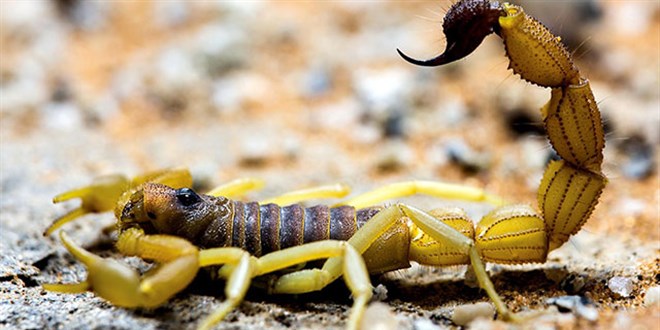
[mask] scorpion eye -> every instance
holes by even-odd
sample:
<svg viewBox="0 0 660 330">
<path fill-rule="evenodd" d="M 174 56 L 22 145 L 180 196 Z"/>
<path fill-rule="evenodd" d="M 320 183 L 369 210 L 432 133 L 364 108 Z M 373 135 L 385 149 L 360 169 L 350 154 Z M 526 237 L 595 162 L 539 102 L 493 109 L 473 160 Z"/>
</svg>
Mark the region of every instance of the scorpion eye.
<svg viewBox="0 0 660 330">
<path fill-rule="evenodd" d="M 201 199 L 199 195 L 192 190 L 188 188 L 182 188 L 176 190 L 175 194 L 179 202 L 184 206 L 190 206 L 197 203 L 201 201 Z"/>
</svg>

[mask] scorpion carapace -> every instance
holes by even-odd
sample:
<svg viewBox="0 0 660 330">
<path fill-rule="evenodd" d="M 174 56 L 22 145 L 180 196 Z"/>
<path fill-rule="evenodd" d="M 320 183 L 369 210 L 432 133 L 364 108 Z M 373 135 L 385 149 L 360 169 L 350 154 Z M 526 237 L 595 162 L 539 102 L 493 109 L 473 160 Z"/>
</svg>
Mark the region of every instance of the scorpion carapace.
<svg viewBox="0 0 660 330">
<path fill-rule="evenodd" d="M 518 6 L 482 0 L 458 1 L 450 10 L 444 24 L 448 43 L 446 52 L 433 60 L 418 61 L 401 54 L 410 62 L 421 65 L 441 65 L 464 57 L 474 50 L 489 33 L 494 32 L 503 39 L 511 68 L 525 80 L 552 90 L 550 99 L 541 110 L 550 142 L 562 159 L 548 164 L 537 194 L 540 213 L 528 205 L 503 205 L 502 200 L 479 189 L 430 181 L 415 181 L 392 184 L 332 206 L 304 207 L 296 203 L 304 200 L 345 196 L 348 192 L 345 186 L 328 186 L 294 192 L 261 203 L 237 201 L 233 198 L 263 185 L 255 180 L 240 180 L 218 187 L 205 196 L 190 189 L 192 181 L 188 170 L 168 170 L 146 174 L 130 180 L 120 176 L 107 177 L 87 186 L 55 197 L 55 203 L 81 197 L 81 206 L 54 221 L 45 234 L 86 213 L 115 210 L 118 233 L 116 248 L 120 253 L 155 261 L 159 266 L 142 276 L 123 263 L 96 256 L 79 247 L 63 231 L 59 234 L 67 249 L 88 268 L 88 279 L 78 284 L 43 284 L 47 290 L 71 293 L 92 290 L 115 305 L 127 307 L 150 307 L 162 304 L 189 284 L 201 267 L 221 265 L 216 275 L 226 279 L 225 301 L 201 323 L 200 328 L 208 329 L 221 320 L 243 300 L 252 278 L 287 269 L 269 288 L 269 292 L 294 294 L 320 290 L 342 276 L 355 299 L 348 321 L 348 328 L 356 328 L 373 293 L 368 274 L 408 267 L 410 261 L 436 266 L 470 264 L 480 285 L 494 303 L 500 317 L 506 320 L 517 320 L 497 294 L 484 266 L 484 262 L 515 264 L 544 262 L 548 253 L 565 243 L 589 218 L 607 181 L 601 171 L 604 136 L 598 108 L 587 80 L 581 76 L 561 41 Z M 497 206 L 475 226 L 460 208 L 443 208 L 426 212 L 405 204 L 374 207 L 386 200 L 413 194 L 486 202 Z M 292 267 L 327 258 L 322 267 L 291 271 Z"/>
</svg>

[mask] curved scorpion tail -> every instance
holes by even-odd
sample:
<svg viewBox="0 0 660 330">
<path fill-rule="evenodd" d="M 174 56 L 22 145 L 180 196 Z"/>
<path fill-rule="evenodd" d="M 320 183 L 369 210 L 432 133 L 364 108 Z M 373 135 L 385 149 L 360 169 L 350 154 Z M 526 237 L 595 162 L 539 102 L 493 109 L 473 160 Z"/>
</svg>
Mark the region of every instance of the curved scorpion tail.
<svg viewBox="0 0 660 330">
<path fill-rule="evenodd" d="M 498 19 L 502 14 L 502 10 L 500 6 L 497 2 L 491 2 L 487 0 L 482 0 L 478 1 L 461 1 L 456 3 L 450 8 L 445 17 L 443 24 L 443 31 L 446 37 L 447 42 L 445 51 L 437 57 L 427 60 L 419 60 L 411 58 L 398 49 L 396 50 L 403 59 L 413 64 L 421 66 L 437 66 L 449 63 L 464 58 L 475 50 L 481 43 L 485 37 L 496 31 L 499 27 Z"/>
</svg>

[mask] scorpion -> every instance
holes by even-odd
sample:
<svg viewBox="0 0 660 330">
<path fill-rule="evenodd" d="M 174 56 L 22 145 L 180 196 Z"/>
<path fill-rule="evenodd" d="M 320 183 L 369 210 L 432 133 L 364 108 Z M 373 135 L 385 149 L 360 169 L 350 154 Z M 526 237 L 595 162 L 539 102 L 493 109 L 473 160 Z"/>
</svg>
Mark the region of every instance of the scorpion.
<svg viewBox="0 0 660 330">
<path fill-rule="evenodd" d="M 409 267 L 411 261 L 430 266 L 471 265 L 479 284 L 493 303 L 500 319 L 519 320 L 498 295 L 484 267 L 485 262 L 505 264 L 544 263 L 548 253 L 560 247 L 589 219 L 607 182 L 602 172 L 604 133 L 599 111 L 588 80 L 581 76 L 562 41 L 517 5 L 480 0 L 462 0 L 452 5 L 442 23 L 447 45 L 443 53 L 430 60 L 416 60 L 397 50 L 406 61 L 420 66 L 439 66 L 464 58 L 476 49 L 487 35 L 494 33 L 502 38 L 511 69 L 525 81 L 551 89 L 550 100 L 540 109 L 549 140 L 561 159 L 551 161 L 546 169 L 537 192 L 538 210 L 525 204 L 504 205 L 501 199 L 480 189 L 432 181 L 410 181 L 388 185 L 332 206 L 302 207 L 300 201 L 317 198 L 344 197 L 349 187 L 339 185 L 319 187 L 292 192 L 263 202 L 243 202 L 232 199 L 264 183 L 254 179 L 237 180 L 220 186 L 205 195 L 193 192 L 191 174 L 185 169 L 160 170 L 129 179 L 119 175 L 98 178 L 92 184 L 55 196 L 54 203 L 80 197 L 82 205 L 56 219 L 43 235 L 48 235 L 64 224 L 83 215 L 114 210 L 118 235 L 115 247 L 122 254 L 155 261 L 156 267 L 143 275 L 115 260 L 94 255 L 79 246 L 62 230 L 59 236 L 66 249 L 88 269 L 86 281 L 70 284 L 42 284 L 47 291 L 78 293 L 90 290 L 114 305 L 129 308 L 148 308 L 160 305 L 188 286 L 202 267 L 217 266 L 217 276 L 225 279 L 225 300 L 200 323 L 200 329 L 210 329 L 241 303 L 253 278 L 286 269 L 290 269 L 271 284 L 268 291 L 277 294 L 295 294 L 320 290 L 340 277 L 344 279 L 354 300 L 346 327 L 356 329 L 372 296 L 370 275 Z M 475 225 L 460 208 L 440 208 L 427 212 L 401 202 L 386 206 L 373 206 L 390 199 L 415 194 L 487 202 L 496 207 Z M 291 269 L 308 261 L 326 259 L 321 268 Z"/>
</svg>

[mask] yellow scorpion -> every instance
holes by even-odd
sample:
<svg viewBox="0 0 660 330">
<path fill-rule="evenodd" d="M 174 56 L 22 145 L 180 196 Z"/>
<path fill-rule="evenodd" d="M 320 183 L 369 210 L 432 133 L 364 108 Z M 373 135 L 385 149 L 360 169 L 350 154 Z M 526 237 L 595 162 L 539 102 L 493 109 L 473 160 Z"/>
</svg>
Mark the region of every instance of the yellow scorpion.
<svg viewBox="0 0 660 330">
<path fill-rule="evenodd" d="M 54 198 L 54 203 L 80 197 L 82 205 L 57 219 L 46 231 L 46 236 L 65 223 L 88 213 L 114 210 L 117 221 L 117 250 L 123 254 L 153 260 L 158 266 L 142 276 L 126 265 L 114 260 L 101 258 L 79 247 L 62 231 L 59 236 L 69 252 L 88 267 L 88 276 L 84 282 L 75 284 L 43 284 L 45 290 L 73 293 L 91 290 L 114 305 L 131 308 L 159 306 L 188 286 L 202 267 L 221 265 L 217 275 L 226 279 L 226 300 L 199 325 L 206 330 L 220 321 L 242 301 L 253 278 L 285 269 L 290 271 L 278 277 L 269 290 L 273 293 L 294 294 L 320 290 L 342 275 L 354 299 L 347 327 L 356 329 L 373 293 L 369 275 L 409 267 L 411 261 L 434 266 L 471 264 L 479 283 L 493 302 L 500 317 L 506 320 L 516 319 L 496 292 L 484 266 L 484 262 L 515 264 L 545 262 L 548 253 L 564 244 L 589 218 L 607 181 L 601 170 L 604 135 L 599 111 L 587 79 L 582 78 L 561 40 L 517 5 L 479 0 L 466 0 L 453 4 L 442 25 L 448 41 L 444 54 L 427 61 L 415 60 L 398 51 L 408 62 L 428 66 L 441 65 L 465 57 L 475 49 L 487 35 L 494 32 L 503 39 L 511 68 L 526 81 L 551 89 L 551 98 L 541 109 L 549 140 L 562 159 L 549 163 L 538 190 L 538 211 L 527 205 L 501 205 L 501 200 L 479 189 L 426 181 L 413 181 L 389 185 L 333 206 L 303 207 L 296 203 L 307 199 L 343 196 L 348 192 L 345 186 L 328 186 L 293 192 L 261 203 L 230 200 L 261 184 L 254 180 L 238 180 L 219 187 L 204 196 L 189 189 L 193 180 L 187 170 L 168 170 L 146 174 L 130 180 L 122 176 L 104 177 L 87 186 L 64 193 Z M 475 226 L 462 210 L 455 208 L 436 209 L 428 212 L 400 203 L 385 207 L 375 206 L 384 200 L 419 193 L 440 197 L 489 202 L 497 206 Z M 327 259 L 321 268 L 290 270 L 295 266 L 317 259 Z"/>
</svg>

